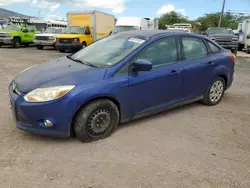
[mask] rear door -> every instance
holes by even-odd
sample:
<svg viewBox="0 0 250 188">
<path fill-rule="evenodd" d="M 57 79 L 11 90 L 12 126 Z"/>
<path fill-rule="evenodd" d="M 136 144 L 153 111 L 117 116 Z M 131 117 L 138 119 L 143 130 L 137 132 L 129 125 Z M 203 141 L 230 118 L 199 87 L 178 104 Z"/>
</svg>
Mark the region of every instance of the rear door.
<svg viewBox="0 0 250 188">
<path fill-rule="evenodd" d="M 208 86 L 212 76 L 212 72 L 216 65 L 216 60 L 210 52 L 210 49 L 203 39 L 196 37 L 189 37 L 191 36 L 186 37 L 182 36 L 184 37 L 181 37 L 182 48 L 183 68 L 183 78 L 182 95 L 183 99 L 189 99 L 201 96 L 204 94 Z"/>
</svg>

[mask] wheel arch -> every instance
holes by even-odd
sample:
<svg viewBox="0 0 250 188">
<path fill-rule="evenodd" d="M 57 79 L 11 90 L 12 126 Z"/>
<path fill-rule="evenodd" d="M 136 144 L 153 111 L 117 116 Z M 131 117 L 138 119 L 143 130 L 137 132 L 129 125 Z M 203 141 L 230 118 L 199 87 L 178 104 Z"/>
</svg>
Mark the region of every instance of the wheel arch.
<svg viewBox="0 0 250 188">
<path fill-rule="evenodd" d="M 109 100 L 113 102 L 117 107 L 119 111 L 119 124 L 122 118 L 121 104 L 120 103 L 115 97 L 106 95 L 101 95 L 103 96 L 96 96 L 89 99 L 85 101 L 80 105 L 79 106 L 74 113 L 73 116 L 70 126 L 70 134 L 72 135 L 74 131 L 73 130 L 73 125 L 75 121 L 75 119 L 77 115 L 81 109 L 89 104 L 94 101 L 99 100 Z"/>
</svg>

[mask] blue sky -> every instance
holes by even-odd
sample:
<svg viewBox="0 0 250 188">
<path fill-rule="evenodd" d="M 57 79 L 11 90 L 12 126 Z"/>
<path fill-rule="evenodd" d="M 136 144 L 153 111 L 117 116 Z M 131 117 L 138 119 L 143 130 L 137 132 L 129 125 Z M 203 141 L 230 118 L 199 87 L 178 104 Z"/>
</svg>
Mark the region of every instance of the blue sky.
<svg viewBox="0 0 250 188">
<path fill-rule="evenodd" d="M 85 10 L 94 9 L 106 12 L 114 15 L 117 17 L 128 16 L 151 17 L 159 17 L 163 13 L 168 12 L 174 10 L 183 14 L 187 16 L 191 19 L 194 19 L 206 13 L 211 13 L 220 11 L 222 4 L 222 0 L 0 0 L 0 7 L 4 8 L 28 15 L 35 16 L 39 16 L 56 19 L 66 19 L 66 14 L 68 11 L 79 10 Z M 230 10 L 237 11 L 250 12 L 250 0 L 226 0 L 225 11 Z"/>
</svg>

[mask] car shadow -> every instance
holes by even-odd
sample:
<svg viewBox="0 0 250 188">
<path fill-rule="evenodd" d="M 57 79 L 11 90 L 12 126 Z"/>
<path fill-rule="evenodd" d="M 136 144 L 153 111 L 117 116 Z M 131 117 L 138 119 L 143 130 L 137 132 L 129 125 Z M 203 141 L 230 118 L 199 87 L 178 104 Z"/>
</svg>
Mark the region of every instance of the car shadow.
<svg viewBox="0 0 250 188">
<path fill-rule="evenodd" d="M 177 113 L 183 113 L 181 112 L 186 111 L 190 108 L 198 108 L 202 106 L 203 106 L 200 102 L 196 102 L 196 103 L 187 104 L 182 106 L 177 107 L 172 109 L 161 112 L 151 115 L 138 119 L 127 122 L 119 125 L 119 126 L 116 131 L 119 131 L 125 128 L 132 126 L 137 126 L 137 124 L 141 124 L 149 121 L 153 121 L 159 118 L 163 117 L 167 117 Z"/>
</svg>

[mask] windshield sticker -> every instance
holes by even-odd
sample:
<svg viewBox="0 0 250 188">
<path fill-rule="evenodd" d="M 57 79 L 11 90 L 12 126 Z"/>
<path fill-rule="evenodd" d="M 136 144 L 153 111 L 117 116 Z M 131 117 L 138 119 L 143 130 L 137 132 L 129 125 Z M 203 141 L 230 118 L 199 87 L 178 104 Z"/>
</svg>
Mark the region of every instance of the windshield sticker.
<svg viewBox="0 0 250 188">
<path fill-rule="evenodd" d="M 141 44 L 144 42 L 146 41 L 141 39 L 135 38 L 130 38 L 128 41 Z"/>
</svg>

